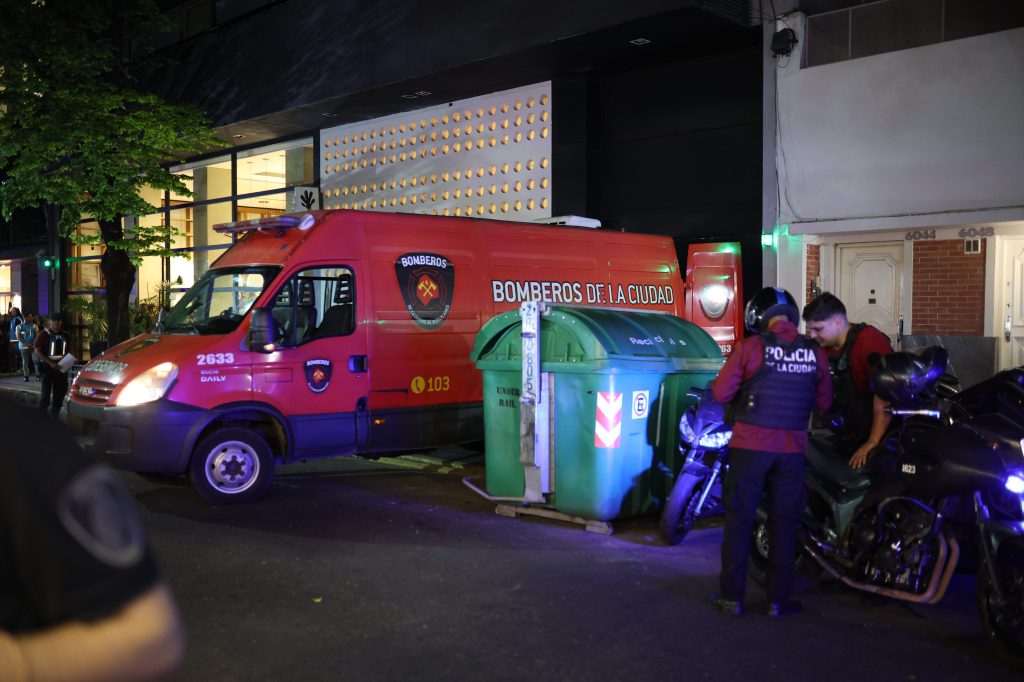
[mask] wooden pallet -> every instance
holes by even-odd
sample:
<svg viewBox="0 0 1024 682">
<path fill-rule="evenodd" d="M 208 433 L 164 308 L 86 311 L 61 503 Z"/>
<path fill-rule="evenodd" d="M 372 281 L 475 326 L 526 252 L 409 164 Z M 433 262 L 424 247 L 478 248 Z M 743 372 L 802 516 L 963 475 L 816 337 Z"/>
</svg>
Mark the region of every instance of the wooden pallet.
<svg viewBox="0 0 1024 682">
<path fill-rule="evenodd" d="M 496 514 L 511 518 L 517 518 L 521 516 L 536 516 L 581 525 L 589 532 L 605 535 L 610 535 L 614 532 L 611 523 L 566 514 L 550 509 L 539 507 L 503 504 L 498 504 L 495 509 Z"/>
</svg>

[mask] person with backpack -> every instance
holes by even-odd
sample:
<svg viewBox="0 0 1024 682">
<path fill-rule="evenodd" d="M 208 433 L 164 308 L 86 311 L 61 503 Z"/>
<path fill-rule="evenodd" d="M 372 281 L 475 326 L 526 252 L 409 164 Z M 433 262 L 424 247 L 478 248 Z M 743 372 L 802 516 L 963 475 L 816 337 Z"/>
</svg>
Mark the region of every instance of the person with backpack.
<svg viewBox="0 0 1024 682">
<path fill-rule="evenodd" d="M 811 413 L 828 410 L 833 395 L 827 357 L 817 343 L 797 331 L 800 315 L 794 299 L 786 290 L 767 286 L 756 294 L 746 305 L 745 320 L 748 331 L 754 334 L 739 342 L 712 384 L 712 395 L 717 403 L 730 404 L 734 411 L 733 431 L 728 454 L 729 467 L 723 480 L 722 503 L 726 515 L 721 557 L 720 592 L 712 597 L 712 606 L 729 615 L 741 615 L 747 577 L 747 566 L 758 506 L 764 493 L 767 497 L 769 560 L 767 591 L 769 617 L 778 618 L 801 612 L 801 603 L 790 599 L 793 582 L 798 523 L 804 504 L 804 469 Z"/>
<path fill-rule="evenodd" d="M 39 328 L 35 325 L 35 315 L 26 312 L 24 321 L 18 326 L 17 331 L 18 347 L 21 358 L 24 381 L 28 383 L 33 372 L 32 370 L 35 366 L 35 375 L 38 380 L 40 376 L 39 368 L 34 361 L 33 345 Z"/>
<path fill-rule="evenodd" d="M 872 325 L 862 323 L 854 324 L 848 320 L 846 307 L 839 298 L 826 291 L 814 299 L 804 308 L 802 316 L 806 324 L 806 333 L 823 347 L 828 356 L 833 376 L 833 394 L 832 442 L 839 454 L 849 458 L 849 466 L 855 470 L 862 469 L 870 455 L 880 443 L 891 418 L 885 411 L 886 403 L 872 393 L 870 384 L 873 368 L 881 358 L 893 352 L 889 337 Z"/>
<path fill-rule="evenodd" d="M 9 341 L 8 345 L 9 349 L 8 353 L 10 366 L 11 371 L 16 371 L 18 362 L 20 355 L 19 350 L 20 346 L 18 336 L 18 330 L 24 319 L 19 308 L 12 307 L 9 317 L 8 327 L 7 328 Z"/>
</svg>

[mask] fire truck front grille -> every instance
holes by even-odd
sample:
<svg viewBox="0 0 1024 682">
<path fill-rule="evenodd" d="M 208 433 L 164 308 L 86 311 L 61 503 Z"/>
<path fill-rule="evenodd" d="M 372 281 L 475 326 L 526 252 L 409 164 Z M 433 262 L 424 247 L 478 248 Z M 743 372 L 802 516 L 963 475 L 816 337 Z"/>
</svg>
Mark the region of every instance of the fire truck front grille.
<svg viewBox="0 0 1024 682">
<path fill-rule="evenodd" d="M 75 389 L 75 395 L 78 400 L 84 403 L 95 404 L 107 404 L 113 391 L 113 384 L 87 379 L 80 379 Z"/>
</svg>

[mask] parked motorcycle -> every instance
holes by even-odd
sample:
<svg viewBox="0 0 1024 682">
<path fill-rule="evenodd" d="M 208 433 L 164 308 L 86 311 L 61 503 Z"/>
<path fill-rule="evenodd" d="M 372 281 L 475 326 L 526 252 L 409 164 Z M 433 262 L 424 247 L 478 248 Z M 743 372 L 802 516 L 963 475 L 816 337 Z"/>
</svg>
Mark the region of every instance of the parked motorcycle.
<svg viewBox="0 0 1024 682">
<path fill-rule="evenodd" d="M 687 395 L 694 400 L 680 418 L 679 429 L 680 438 L 679 451 L 686 458 L 663 508 L 659 524 L 659 534 L 663 541 L 671 545 L 680 544 L 700 515 L 717 511 L 720 504 L 720 481 L 726 466 L 726 450 L 732 434 L 731 426 L 725 423 L 723 406 L 712 400 L 710 389 L 693 388 Z"/>
<path fill-rule="evenodd" d="M 934 604 L 943 598 L 962 554 L 977 559 L 977 604 L 986 633 L 1015 666 L 1024 664 L 1024 402 L 1024 367 L 1002 372 L 958 394 L 939 381 L 949 359 L 942 348 L 927 348 L 922 354 L 894 353 L 883 358 L 873 374 L 872 390 L 890 404 L 893 419 L 882 445 L 871 457 L 871 474 L 846 481 L 834 473 L 841 470 L 818 438 L 812 438 L 805 479 L 809 495 L 799 542 L 803 554 L 797 561 L 811 560 L 834 578 L 855 589 L 919 604 Z M 764 584 L 768 553 L 766 514 L 761 508 L 755 530 L 750 565 L 751 577 Z"/>
</svg>

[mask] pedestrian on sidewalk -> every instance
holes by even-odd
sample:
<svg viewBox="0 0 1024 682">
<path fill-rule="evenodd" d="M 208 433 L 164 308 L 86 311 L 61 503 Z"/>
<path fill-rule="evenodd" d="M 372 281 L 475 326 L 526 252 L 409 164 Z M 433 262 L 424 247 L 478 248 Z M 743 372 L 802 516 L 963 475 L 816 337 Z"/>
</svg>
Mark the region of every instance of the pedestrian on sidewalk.
<svg viewBox="0 0 1024 682">
<path fill-rule="evenodd" d="M 54 416 L 58 416 L 68 389 L 68 374 L 61 370 L 58 363 L 67 354 L 69 345 L 67 336 L 62 331 L 62 313 L 52 313 L 49 318 L 46 328 L 38 332 L 34 345 L 34 353 L 43 362 L 43 370 L 39 408 L 45 410 L 48 406 Z"/>
<path fill-rule="evenodd" d="M 8 325 L 6 329 L 9 341 L 8 348 L 9 366 L 11 371 L 17 371 L 20 358 L 18 336 L 18 329 L 24 320 L 19 307 L 12 307 L 10 312 Z"/>
<path fill-rule="evenodd" d="M 23 375 L 25 383 L 29 381 L 33 373 L 32 369 L 35 367 L 36 378 L 39 379 L 39 368 L 35 360 L 35 355 L 33 351 L 33 346 L 38 330 L 35 321 L 35 316 L 29 312 L 24 314 L 25 321 L 17 328 L 18 343 L 18 347 L 21 358 Z"/>
</svg>

